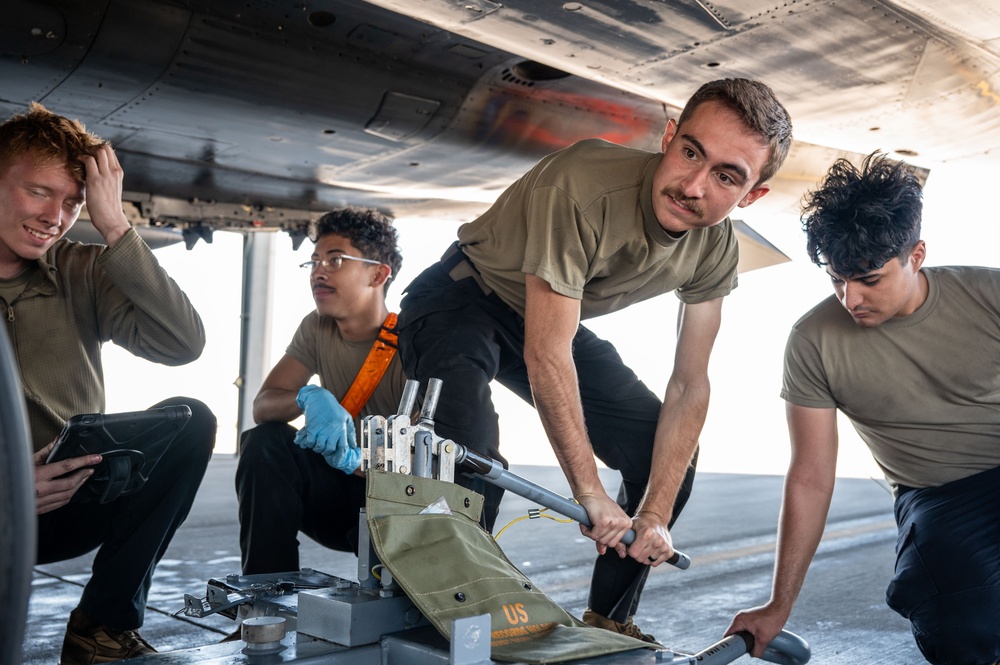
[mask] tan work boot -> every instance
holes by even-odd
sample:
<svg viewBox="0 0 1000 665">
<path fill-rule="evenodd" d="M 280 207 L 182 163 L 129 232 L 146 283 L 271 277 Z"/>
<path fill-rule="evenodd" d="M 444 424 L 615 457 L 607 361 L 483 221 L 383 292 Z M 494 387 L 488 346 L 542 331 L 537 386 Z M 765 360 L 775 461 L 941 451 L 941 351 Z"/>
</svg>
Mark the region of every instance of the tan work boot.
<svg viewBox="0 0 1000 665">
<path fill-rule="evenodd" d="M 643 633 L 634 623 L 632 617 L 629 617 L 625 623 L 618 622 L 598 614 L 588 608 L 583 614 L 582 621 L 587 624 L 594 627 L 612 631 L 649 643 L 658 643 L 656 639 L 651 635 Z"/>
<path fill-rule="evenodd" d="M 117 661 L 157 653 L 135 630 L 116 631 L 96 623 L 78 609 L 74 609 L 71 613 L 62 647 L 59 665 L 92 665 Z"/>
</svg>

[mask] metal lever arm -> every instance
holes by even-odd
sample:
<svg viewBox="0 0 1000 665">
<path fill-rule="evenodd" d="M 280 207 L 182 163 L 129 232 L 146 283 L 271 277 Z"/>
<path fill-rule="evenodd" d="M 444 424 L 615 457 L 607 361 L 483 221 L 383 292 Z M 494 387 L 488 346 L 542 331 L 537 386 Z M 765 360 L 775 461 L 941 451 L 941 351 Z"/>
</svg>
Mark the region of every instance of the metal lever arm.
<svg viewBox="0 0 1000 665">
<path fill-rule="evenodd" d="M 691 656 L 677 656 L 670 660 L 662 661 L 667 665 L 727 665 L 753 650 L 754 636 L 745 630 L 728 636 L 727 637 L 698 653 Z M 783 629 L 768 645 L 762 656 L 762 660 L 783 665 L 803 665 L 810 660 L 811 652 L 809 645 L 801 637 Z"/>
<path fill-rule="evenodd" d="M 474 452 L 457 443 L 456 464 L 464 471 L 479 477 L 496 486 L 538 503 L 578 522 L 586 526 L 592 526 L 588 514 L 582 505 L 518 476 L 507 470 L 497 461 Z M 690 565 L 690 557 L 676 550 L 667 562 L 681 569 L 687 569 Z M 635 538 L 635 532 L 630 529 L 621 540 L 626 544 L 631 544 Z"/>
</svg>

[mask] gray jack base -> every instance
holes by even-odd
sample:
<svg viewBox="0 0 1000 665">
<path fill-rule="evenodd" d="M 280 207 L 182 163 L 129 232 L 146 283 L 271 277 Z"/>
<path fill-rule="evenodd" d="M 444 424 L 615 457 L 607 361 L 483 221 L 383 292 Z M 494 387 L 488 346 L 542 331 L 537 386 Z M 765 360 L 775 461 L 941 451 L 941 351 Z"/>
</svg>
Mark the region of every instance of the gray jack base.
<svg viewBox="0 0 1000 665">
<path fill-rule="evenodd" d="M 489 638 L 488 615 L 457 620 L 453 628 L 466 638 L 450 644 L 432 627 L 426 626 L 384 636 L 375 644 L 353 647 L 345 647 L 297 633 L 289 633 L 281 642 L 284 647 L 280 652 L 268 655 L 249 654 L 240 640 L 148 656 L 128 662 L 146 665 L 278 665 L 284 663 L 306 665 L 503 665 L 489 658 Z M 692 656 L 679 659 L 671 652 L 640 650 L 571 662 L 566 665 L 695 665 L 728 663 L 732 660 L 703 660 Z"/>
<path fill-rule="evenodd" d="M 453 621 L 451 633 L 455 638 L 449 643 L 426 619 L 401 591 L 370 587 L 310 569 L 293 572 L 263 575 L 229 575 L 224 580 L 210 579 L 204 599 L 187 595 L 184 613 L 195 618 L 217 613 L 242 621 L 242 639 L 146 657 L 135 662 L 163 665 L 276 665 L 280 663 L 325 663 L 335 665 L 485 665 L 495 663 L 490 658 L 491 625 L 489 615 L 467 617 Z M 567 662 L 571 665 L 725 665 L 745 655 L 749 648 L 745 638 L 734 634 L 696 654 L 682 654 L 667 650 L 643 649 Z M 798 637 L 784 631 L 770 646 L 764 657 L 769 662 L 800 665 L 809 661 L 809 646 Z"/>
</svg>

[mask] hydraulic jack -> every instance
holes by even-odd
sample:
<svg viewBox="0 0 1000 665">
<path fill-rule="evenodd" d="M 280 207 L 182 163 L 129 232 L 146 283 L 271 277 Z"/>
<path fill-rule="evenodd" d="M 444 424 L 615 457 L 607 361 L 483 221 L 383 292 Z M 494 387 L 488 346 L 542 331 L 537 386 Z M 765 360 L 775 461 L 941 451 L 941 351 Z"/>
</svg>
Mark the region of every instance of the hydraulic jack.
<svg viewBox="0 0 1000 665">
<path fill-rule="evenodd" d="M 182 651 L 171 654 L 171 663 L 201 662 L 211 654 L 212 663 L 268 662 L 320 662 L 347 665 L 383 665 L 387 663 L 468 665 L 490 663 L 490 614 L 462 617 L 452 622 L 449 643 L 431 625 L 378 558 L 368 527 L 367 514 L 359 515 L 358 581 L 342 579 L 312 570 L 253 576 L 233 575 L 209 581 L 205 598 L 186 596 L 184 613 L 195 618 L 217 613 L 242 621 L 242 641 L 195 649 L 181 660 Z M 475 476 L 586 525 L 590 522 L 583 506 L 508 471 L 497 462 L 434 433 L 434 415 L 440 395 L 441 381 L 430 379 L 418 417 L 410 419 L 416 405 L 419 383 L 408 381 L 396 415 L 365 417 L 360 434 L 363 469 L 454 482 L 457 472 Z M 753 648 L 750 634 L 732 635 L 696 654 L 686 655 L 667 650 L 640 649 L 585 659 L 591 665 L 643 665 L 649 663 L 722 665 L 733 661 Z M 769 646 L 764 659 L 775 663 L 800 664 L 810 660 L 809 646 L 799 637 L 784 631 Z M 690 558 L 677 551 L 670 562 L 682 570 L 690 566 Z"/>
</svg>

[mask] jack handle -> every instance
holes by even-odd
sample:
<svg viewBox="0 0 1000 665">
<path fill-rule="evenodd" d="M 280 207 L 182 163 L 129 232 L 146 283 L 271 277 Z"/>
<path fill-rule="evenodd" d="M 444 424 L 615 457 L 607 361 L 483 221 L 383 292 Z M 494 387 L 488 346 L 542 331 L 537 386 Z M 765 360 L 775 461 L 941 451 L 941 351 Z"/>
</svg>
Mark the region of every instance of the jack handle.
<svg viewBox="0 0 1000 665">
<path fill-rule="evenodd" d="M 463 471 L 480 478 L 494 485 L 537 503 L 586 526 L 591 527 L 591 522 L 584 507 L 578 503 L 566 498 L 508 471 L 497 461 L 474 452 L 463 446 L 456 444 L 457 449 L 455 458 L 456 464 Z M 689 568 L 691 561 L 688 556 L 676 550 L 666 562 L 681 569 Z M 630 545 L 635 539 L 635 532 L 630 529 L 620 541 Z"/>
</svg>

